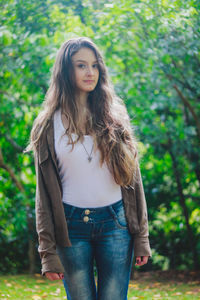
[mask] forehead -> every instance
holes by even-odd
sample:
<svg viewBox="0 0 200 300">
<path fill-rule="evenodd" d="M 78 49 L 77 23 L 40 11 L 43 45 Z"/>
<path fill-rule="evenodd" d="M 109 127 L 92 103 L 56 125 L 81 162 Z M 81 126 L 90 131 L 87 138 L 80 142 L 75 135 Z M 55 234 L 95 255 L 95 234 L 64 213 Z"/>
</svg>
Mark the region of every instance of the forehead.
<svg viewBox="0 0 200 300">
<path fill-rule="evenodd" d="M 85 48 L 82 48 L 76 53 L 72 56 L 72 60 L 75 62 L 79 60 L 92 61 L 96 61 L 96 57 L 94 51 L 89 48 L 83 47 Z"/>
</svg>

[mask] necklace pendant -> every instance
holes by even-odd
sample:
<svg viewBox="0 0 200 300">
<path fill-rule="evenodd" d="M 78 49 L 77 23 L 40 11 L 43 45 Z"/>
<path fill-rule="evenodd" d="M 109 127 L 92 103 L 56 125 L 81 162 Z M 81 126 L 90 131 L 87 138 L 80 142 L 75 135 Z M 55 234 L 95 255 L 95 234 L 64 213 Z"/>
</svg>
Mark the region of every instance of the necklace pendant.
<svg viewBox="0 0 200 300">
<path fill-rule="evenodd" d="M 90 161 L 91 163 L 92 158 L 90 155 L 88 158 L 89 163 Z"/>
</svg>

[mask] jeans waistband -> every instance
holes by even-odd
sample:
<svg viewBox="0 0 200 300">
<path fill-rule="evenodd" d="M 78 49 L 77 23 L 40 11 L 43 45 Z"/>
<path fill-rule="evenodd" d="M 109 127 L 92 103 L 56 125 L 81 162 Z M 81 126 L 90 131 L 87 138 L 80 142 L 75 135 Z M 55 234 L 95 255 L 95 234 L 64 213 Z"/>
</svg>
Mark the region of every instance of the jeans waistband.
<svg viewBox="0 0 200 300">
<path fill-rule="evenodd" d="M 71 217 L 73 213 L 73 216 L 74 218 L 83 217 L 87 210 L 89 214 L 89 215 L 95 217 L 95 216 L 102 217 L 106 217 L 110 216 L 112 210 L 117 211 L 123 204 L 123 198 L 118 201 L 112 204 L 107 206 L 91 208 L 92 207 L 86 208 L 88 207 L 83 208 L 74 206 L 63 202 L 64 209 L 66 217 Z"/>
</svg>

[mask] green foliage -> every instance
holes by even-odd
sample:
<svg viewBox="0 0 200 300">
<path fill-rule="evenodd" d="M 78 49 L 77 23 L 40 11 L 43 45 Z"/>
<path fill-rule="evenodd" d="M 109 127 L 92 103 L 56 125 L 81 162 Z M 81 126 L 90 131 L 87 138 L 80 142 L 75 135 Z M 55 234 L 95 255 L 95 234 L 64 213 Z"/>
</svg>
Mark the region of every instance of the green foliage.
<svg viewBox="0 0 200 300">
<path fill-rule="evenodd" d="M 112 3 L 104 1 L 94 2 L 89 0 L 79 1 L 19 1 L 10 0 L 1 2 L 0 53 L 1 64 L 0 75 L 0 123 L 1 127 L 0 140 L 4 163 L 12 170 L 23 189 L 19 189 L 6 168 L 0 168 L 0 227 L 2 238 L 0 244 L 9 249 L 15 240 L 22 239 L 27 246 L 30 239 L 36 239 L 34 225 L 35 171 L 32 155 L 22 154 L 22 150 L 26 147 L 33 122 L 41 107 L 49 82 L 51 70 L 57 50 L 64 41 L 72 37 L 81 36 L 90 36 L 101 49 L 118 95 L 122 97 L 128 108 L 134 131 L 139 141 L 141 168 L 149 212 L 151 243 L 155 253 L 152 259 L 152 268 L 161 268 L 163 260 L 171 268 L 193 268 L 200 261 L 194 262 L 194 255 L 200 256 L 199 225 L 200 212 L 199 208 L 200 200 L 199 188 L 200 184 L 200 156 L 199 152 L 200 132 L 200 106 L 199 102 L 200 88 L 200 55 L 199 8 L 198 1 L 146 1 L 118 0 Z M 13 266 L 13 255 L 8 253 L 7 271 L 22 267 Z M 15 247 L 21 252 L 21 248 L 15 243 Z M 1 261 L 0 266 L 6 265 Z M 28 260 L 27 251 L 24 252 Z"/>
</svg>

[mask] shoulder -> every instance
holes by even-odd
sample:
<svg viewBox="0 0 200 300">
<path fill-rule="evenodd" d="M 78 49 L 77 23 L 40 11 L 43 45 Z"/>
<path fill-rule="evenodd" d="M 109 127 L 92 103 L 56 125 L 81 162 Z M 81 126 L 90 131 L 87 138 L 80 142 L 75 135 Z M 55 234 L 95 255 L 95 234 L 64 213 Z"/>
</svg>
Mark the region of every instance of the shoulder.
<svg viewBox="0 0 200 300">
<path fill-rule="evenodd" d="M 53 116 L 50 117 L 50 118 L 46 120 L 45 124 L 38 140 L 38 145 L 37 152 L 42 153 L 40 152 L 44 152 L 45 148 L 48 148 L 48 143 L 47 138 L 48 140 L 48 135 L 52 135 L 51 134 L 53 127 Z"/>
</svg>

